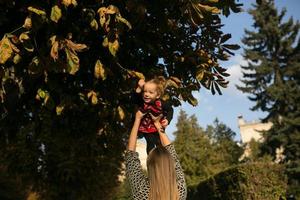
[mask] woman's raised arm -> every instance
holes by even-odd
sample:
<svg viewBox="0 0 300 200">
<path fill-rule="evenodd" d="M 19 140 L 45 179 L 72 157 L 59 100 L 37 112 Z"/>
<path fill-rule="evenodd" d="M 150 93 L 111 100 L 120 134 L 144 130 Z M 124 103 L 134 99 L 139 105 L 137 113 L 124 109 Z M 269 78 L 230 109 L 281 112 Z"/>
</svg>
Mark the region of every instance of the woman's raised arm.
<svg viewBox="0 0 300 200">
<path fill-rule="evenodd" d="M 139 109 L 136 113 L 135 118 L 135 120 L 132 128 L 131 131 L 128 142 L 127 149 L 128 150 L 132 151 L 136 151 L 136 146 L 138 130 L 141 120 L 144 115 Z"/>
</svg>

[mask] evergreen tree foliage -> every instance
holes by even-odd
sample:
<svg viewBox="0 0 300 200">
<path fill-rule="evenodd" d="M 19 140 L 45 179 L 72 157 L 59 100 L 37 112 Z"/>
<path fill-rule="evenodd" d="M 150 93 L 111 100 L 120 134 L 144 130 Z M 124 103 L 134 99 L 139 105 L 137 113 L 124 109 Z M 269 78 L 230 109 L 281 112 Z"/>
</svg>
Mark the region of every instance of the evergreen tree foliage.
<svg viewBox="0 0 300 200">
<path fill-rule="evenodd" d="M 203 86 L 211 91 L 221 93 L 221 87 L 226 87 L 228 82 L 224 79 L 229 75 L 223 67 L 218 64 L 220 60 L 227 60 L 239 46 L 226 43 L 232 35 L 221 32 L 221 14 L 228 16 L 232 12 L 240 12 L 240 5 L 234 0 L 221 1 L 215 0 L 172 0 L 146 1 L 128 0 L 124 1 L 102 0 L 70 0 L 48 1 L 34 0 L 28 1 L 12 0 L 0 2 L 0 85 L 0 165 L 8 168 L 10 173 L 21 178 L 24 184 L 45 199 L 111 199 L 113 189 L 117 186 L 125 143 L 132 121 L 134 109 L 130 98 L 130 94 L 139 78 L 147 78 L 157 75 L 163 75 L 167 80 L 168 88 L 164 99 L 169 100 L 173 106 L 179 105 L 181 99 L 195 106 L 198 102 L 191 93 Z"/>
<path fill-rule="evenodd" d="M 244 53 L 244 57 L 248 62 L 248 66 L 243 66 L 244 72 L 243 86 L 237 86 L 242 91 L 250 94 L 249 99 L 255 102 L 255 106 L 251 110 L 260 110 L 268 113 L 265 119 L 273 122 L 273 127 L 265 133 L 265 140 L 262 151 L 270 153 L 275 159 L 276 149 L 283 145 L 286 157 L 287 169 L 291 188 L 298 188 L 298 191 L 294 190 L 292 192 L 300 195 L 299 187 L 300 171 L 300 76 L 300 48 L 299 31 L 300 25 L 299 21 L 294 21 L 292 17 L 283 22 L 286 12 L 285 8 L 279 12 L 275 7 L 273 0 L 262 0 L 257 2 L 249 12 L 253 16 L 254 22 L 253 26 L 255 30 L 246 30 L 245 35 L 242 41 L 245 45 Z"/>
<path fill-rule="evenodd" d="M 238 159 L 242 152 L 242 149 L 233 141 L 233 137 L 235 134 L 232 130 L 222 123 L 217 120 L 205 130 L 198 125 L 196 117 L 193 115 L 188 117 L 186 113 L 181 110 L 178 118 L 177 129 L 174 133 L 176 137 L 175 142 L 175 147 L 182 165 L 184 171 L 188 186 L 197 185 L 201 181 L 237 163 Z"/>
<path fill-rule="evenodd" d="M 204 179 L 210 176 L 213 172 L 209 166 L 209 162 L 211 157 L 213 153 L 212 147 L 209 139 L 202 128 L 198 125 L 197 120 L 195 116 L 188 117 L 186 113 L 181 110 L 178 119 L 177 126 L 177 130 L 173 133 L 176 137 L 174 142 L 176 150 L 178 154 L 183 169 L 185 174 L 186 180 L 188 186 L 197 184 L 199 181 Z"/>
<path fill-rule="evenodd" d="M 243 148 L 238 145 L 236 141 L 234 141 L 234 136 L 235 138 L 236 133 L 223 123 L 221 122 L 216 118 L 213 123 L 213 125 L 209 125 L 206 130 L 206 132 L 209 132 L 211 136 L 213 148 L 216 153 L 216 158 L 218 158 L 216 164 L 220 163 L 219 164 L 219 171 L 236 164 L 238 164 L 240 158 L 243 152 Z"/>
</svg>

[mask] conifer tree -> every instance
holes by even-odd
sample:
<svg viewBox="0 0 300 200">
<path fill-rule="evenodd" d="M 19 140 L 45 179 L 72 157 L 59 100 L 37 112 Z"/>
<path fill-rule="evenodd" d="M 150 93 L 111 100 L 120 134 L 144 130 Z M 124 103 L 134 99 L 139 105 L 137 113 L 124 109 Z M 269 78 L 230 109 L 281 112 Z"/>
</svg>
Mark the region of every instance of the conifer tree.
<svg viewBox="0 0 300 200">
<path fill-rule="evenodd" d="M 211 135 L 211 139 L 214 151 L 215 153 L 216 151 L 216 168 L 220 171 L 225 169 L 235 164 L 238 164 L 240 156 L 241 156 L 243 152 L 243 148 L 238 145 L 236 141 L 234 141 L 234 137 L 236 133 L 223 123 L 221 122 L 216 118 L 213 123 L 213 125 L 209 125 L 205 131 Z"/>
<path fill-rule="evenodd" d="M 189 117 L 187 115 L 184 111 L 180 111 L 177 124 L 177 130 L 173 133 L 176 137 L 175 142 L 175 147 L 181 162 L 186 178 L 188 186 L 192 186 L 197 184 L 201 181 L 237 163 L 238 159 L 242 152 L 240 147 L 233 140 L 234 132 L 224 124 L 216 120 L 214 125 L 209 125 L 206 130 L 200 127 L 195 116 L 193 115 Z"/>
<path fill-rule="evenodd" d="M 198 183 L 202 180 L 213 174 L 213 169 L 208 166 L 211 157 L 213 152 L 209 139 L 202 128 L 198 125 L 197 120 L 195 116 L 188 117 L 186 113 L 181 110 L 178 119 L 177 126 L 177 130 L 173 133 L 176 137 L 175 142 L 175 147 L 182 165 L 185 175 L 188 186 L 194 185 Z"/>
<path fill-rule="evenodd" d="M 275 158 L 277 148 L 284 146 L 285 162 L 288 163 L 287 170 L 289 177 L 290 188 L 300 188 L 299 182 L 300 178 L 300 120 L 300 58 L 299 21 L 294 21 L 291 16 L 286 22 L 284 19 L 286 12 L 285 8 L 279 12 L 275 7 L 273 0 L 259 0 L 249 12 L 253 16 L 254 22 L 253 26 L 255 30 L 245 30 L 245 35 L 242 41 L 245 46 L 244 53 L 244 57 L 248 62 L 248 66 L 243 66 L 244 72 L 243 86 L 237 86 L 240 91 L 250 94 L 249 99 L 255 103 L 251 110 L 259 110 L 267 112 L 267 116 L 262 120 L 268 120 L 273 122 L 273 127 L 265 133 L 265 141 L 263 147 L 263 151 L 271 154 Z M 299 195 L 299 191 L 293 190 L 292 192 Z"/>
</svg>

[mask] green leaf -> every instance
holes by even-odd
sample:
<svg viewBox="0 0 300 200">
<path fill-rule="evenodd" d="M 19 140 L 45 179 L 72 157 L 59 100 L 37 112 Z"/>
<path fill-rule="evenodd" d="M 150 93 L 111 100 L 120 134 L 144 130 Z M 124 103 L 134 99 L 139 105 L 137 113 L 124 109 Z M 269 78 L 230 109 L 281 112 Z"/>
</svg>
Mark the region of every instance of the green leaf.
<svg viewBox="0 0 300 200">
<path fill-rule="evenodd" d="M 104 47 L 108 47 L 108 39 L 109 38 L 105 37 L 102 43 L 103 48 Z"/>
<path fill-rule="evenodd" d="M 197 71 L 196 76 L 197 80 L 201 81 L 203 78 L 205 73 L 203 69 L 201 69 Z"/>
<path fill-rule="evenodd" d="M 94 18 L 90 23 L 91 28 L 94 30 L 98 30 L 98 24 L 96 20 Z"/>
<path fill-rule="evenodd" d="M 232 37 L 231 34 L 226 34 L 221 37 L 221 41 L 219 42 L 224 43 L 225 42 Z"/>
<path fill-rule="evenodd" d="M 99 59 L 98 61 L 97 59 L 94 69 L 94 76 L 98 79 L 100 79 L 105 80 L 107 76 L 107 74 L 105 68 Z"/>
<path fill-rule="evenodd" d="M 62 0 L 62 4 L 66 6 L 67 7 L 71 5 L 75 6 L 73 7 L 77 6 L 77 1 L 75 0 Z"/>
<path fill-rule="evenodd" d="M 16 54 L 13 59 L 13 61 L 16 65 L 17 64 L 21 61 L 21 56 L 18 54 Z"/>
<path fill-rule="evenodd" d="M 193 97 L 192 93 L 187 99 L 187 100 L 191 105 L 196 106 L 198 105 L 198 100 L 194 97 Z"/>
<path fill-rule="evenodd" d="M 120 106 L 118 106 L 117 109 L 119 118 L 121 119 L 119 120 L 124 120 L 125 116 L 125 113 L 122 107 Z"/>
<path fill-rule="evenodd" d="M 40 98 L 44 99 L 46 97 L 47 91 L 41 90 L 43 89 L 38 89 L 37 94 L 39 97 Z"/>
<path fill-rule="evenodd" d="M 205 11 L 208 12 L 215 14 L 219 14 L 220 12 L 220 11 L 217 7 L 206 5 L 205 5 L 198 3 L 197 5 L 200 9 Z"/>
<path fill-rule="evenodd" d="M 73 52 L 71 51 L 67 48 L 65 48 L 65 53 L 66 51 L 67 58 L 68 72 L 73 75 L 79 70 L 79 59 L 77 55 Z"/>
<path fill-rule="evenodd" d="M 143 73 L 132 70 L 128 70 L 129 75 L 133 77 L 135 77 L 141 79 L 145 79 L 145 77 Z"/>
<path fill-rule="evenodd" d="M 224 44 L 223 47 L 233 50 L 237 50 L 241 47 L 238 45 L 228 44 Z"/>
<path fill-rule="evenodd" d="M 54 6 L 53 6 L 51 10 L 51 14 L 50 19 L 56 23 L 57 23 L 62 16 L 62 13 L 60 8 L 56 5 Z"/>
<path fill-rule="evenodd" d="M 29 9 L 28 10 L 32 12 L 37 14 L 38 15 L 42 16 L 46 16 L 46 12 L 42 10 L 35 8 L 31 6 L 27 8 Z"/>
<path fill-rule="evenodd" d="M 4 36 L 0 42 L 0 64 L 4 64 L 5 62 L 13 56 L 13 49 L 11 47 L 11 43 L 9 39 L 8 40 L 7 36 Z"/>
<path fill-rule="evenodd" d="M 214 82 L 212 82 L 211 85 L 211 91 L 213 95 L 215 95 Z"/>
<path fill-rule="evenodd" d="M 168 79 L 166 83 L 167 86 L 170 86 L 175 88 L 179 88 L 179 84 L 173 80 L 172 79 Z"/>
<path fill-rule="evenodd" d="M 24 32 L 20 34 L 19 39 L 22 44 L 24 41 L 25 40 L 29 40 L 30 39 L 27 33 L 28 32 Z"/>
<path fill-rule="evenodd" d="M 120 15 L 117 15 L 116 18 L 117 21 L 120 22 L 121 22 L 128 26 L 129 29 L 132 29 L 132 27 L 130 23 L 124 18 Z"/>
<path fill-rule="evenodd" d="M 214 84 L 217 91 L 219 95 L 222 95 L 222 93 L 219 87 L 217 82 L 213 82 L 213 84 Z"/>
<path fill-rule="evenodd" d="M 113 42 L 108 42 L 108 45 L 110 53 L 114 56 L 116 56 L 116 54 L 119 48 L 119 43 L 117 39 Z"/>
</svg>

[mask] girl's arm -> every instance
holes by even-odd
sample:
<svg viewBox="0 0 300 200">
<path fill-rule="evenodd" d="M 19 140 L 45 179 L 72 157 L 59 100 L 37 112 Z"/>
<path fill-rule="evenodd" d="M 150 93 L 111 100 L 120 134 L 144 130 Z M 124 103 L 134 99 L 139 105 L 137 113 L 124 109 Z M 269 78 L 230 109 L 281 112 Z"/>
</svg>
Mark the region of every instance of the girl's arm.
<svg viewBox="0 0 300 200">
<path fill-rule="evenodd" d="M 162 108 L 164 112 L 164 116 L 165 114 L 167 121 L 168 119 L 168 124 L 170 124 L 171 120 L 172 120 L 174 111 L 171 104 L 168 102 L 163 101 Z"/>
<path fill-rule="evenodd" d="M 141 120 L 144 114 L 139 110 L 136 112 L 135 119 L 132 129 L 131 130 L 131 131 L 128 142 L 127 149 L 128 150 L 132 151 L 136 151 L 136 145 L 138 130 Z"/>
</svg>

